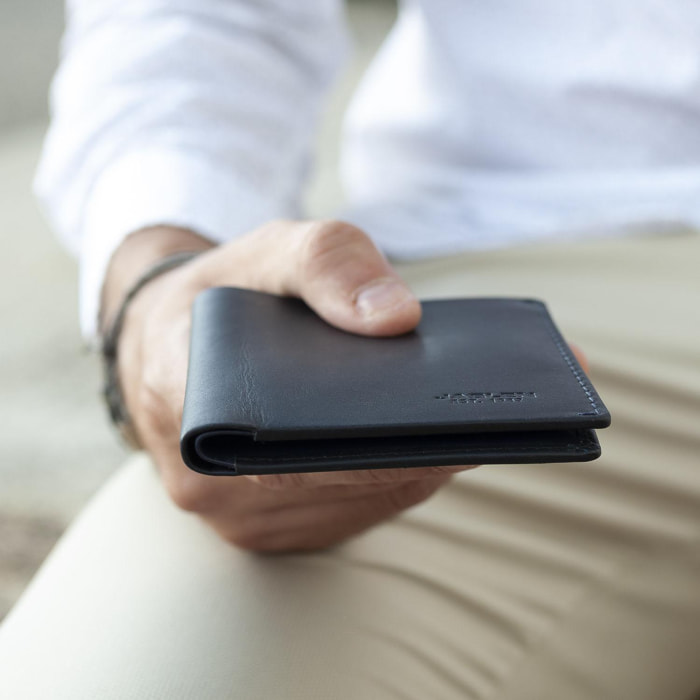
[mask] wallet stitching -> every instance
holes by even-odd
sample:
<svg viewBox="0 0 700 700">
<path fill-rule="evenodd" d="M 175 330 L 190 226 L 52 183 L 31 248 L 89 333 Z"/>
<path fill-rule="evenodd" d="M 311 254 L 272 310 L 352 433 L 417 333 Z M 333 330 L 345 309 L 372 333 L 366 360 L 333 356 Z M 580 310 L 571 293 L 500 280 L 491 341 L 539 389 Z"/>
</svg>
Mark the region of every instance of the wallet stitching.
<svg viewBox="0 0 700 700">
<path fill-rule="evenodd" d="M 553 321 L 544 307 L 541 312 L 547 323 L 550 335 L 565 362 L 588 399 L 592 407 L 595 414 L 600 414 L 600 408 L 596 401 L 596 396 L 592 387 L 587 381 L 585 376 L 575 365 L 568 351 L 568 347 L 554 325 Z"/>
</svg>

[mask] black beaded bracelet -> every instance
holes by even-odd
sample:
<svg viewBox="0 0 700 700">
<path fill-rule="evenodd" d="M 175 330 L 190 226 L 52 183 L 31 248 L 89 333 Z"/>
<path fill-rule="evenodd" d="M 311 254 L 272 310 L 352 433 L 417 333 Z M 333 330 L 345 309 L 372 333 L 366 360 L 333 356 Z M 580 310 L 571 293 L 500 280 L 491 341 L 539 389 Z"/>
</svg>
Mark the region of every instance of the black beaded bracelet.
<svg viewBox="0 0 700 700">
<path fill-rule="evenodd" d="M 104 376 L 103 395 L 111 420 L 127 443 L 133 447 L 140 447 L 138 440 L 125 403 L 118 372 L 118 345 L 127 310 L 134 297 L 150 282 L 161 275 L 188 262 L 203 251 L 186 251 L 176 253 L 161 259 L 145 271 L 132 285 L 125 296 L 115 316 L 112 324 L 103 335 L 101 346 L 101 352 L 103 360 Z"/>
</svg>

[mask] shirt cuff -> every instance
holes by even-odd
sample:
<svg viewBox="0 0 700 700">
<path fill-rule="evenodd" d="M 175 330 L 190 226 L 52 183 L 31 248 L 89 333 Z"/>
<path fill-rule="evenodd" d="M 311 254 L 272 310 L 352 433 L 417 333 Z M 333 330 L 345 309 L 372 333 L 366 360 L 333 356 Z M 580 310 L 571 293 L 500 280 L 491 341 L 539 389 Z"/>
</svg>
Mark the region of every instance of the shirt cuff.
<svg viewBox="0 0 700 700">
<path fill-rule="evenodd" d="M 125 237 L 138 230 L 154 225 L 170 225 L 189 229 L 217 243 L 222 243 L 250 230 L 270 219 L 290 215 L 289 208 L 251 188 L 232 173 L 195 155 L 157 150 L 141 150 L 125 155 L 108 167 L 93 186 L 84 214 L 82 244 L 80 255 L 80 322 L 83 336 L 93 347 L 98 341 L 98 315 L 102 288 L 107 268 L 113 254 Z"/>
</svg>

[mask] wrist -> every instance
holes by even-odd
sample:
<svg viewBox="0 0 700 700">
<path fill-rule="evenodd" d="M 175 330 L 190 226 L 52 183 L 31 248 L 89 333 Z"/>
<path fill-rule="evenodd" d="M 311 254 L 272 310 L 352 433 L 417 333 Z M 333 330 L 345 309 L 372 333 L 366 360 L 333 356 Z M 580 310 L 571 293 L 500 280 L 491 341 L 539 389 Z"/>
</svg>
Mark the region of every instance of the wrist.
<svg viewBox="0 0 700 700">
<path fill-rule="evenodd" d="M 102 291 L 99 318 L 99 327 L 101 335 L 110 328 L 119 309 L 123 303 L 126 295 L 142 275 L 162 259 L 179 253 L 205 251 L 213 247 L 213 243 L 190 230 L 167 226 L 158 226 L 140 230 L 129 235 L 114 253 L 107 270 Z"/>
<path fill-rule="evenodd" d="M 102 351 L 105 381 L 103 393 L 112 421 L 128 444 L 135 446 L 143 446 L 127 406 L 127 369 L 133 369 L 137 366 L 140 355 L 140 342 L 134 342 L 133 327 L 134 319 L 141 315 L 133 307 L 142 305 L 171 273 L 201 252 L 210 248 L 211 244 L 195 234 L 181 229 L 159 228 L 139 231 L 128 237 L 116 252 L 110 264 L 105 282 L 100 315 L 100 327 L 102 338 Z M 136 341 L 141 335 L 137 332 Z"/>
</svg>

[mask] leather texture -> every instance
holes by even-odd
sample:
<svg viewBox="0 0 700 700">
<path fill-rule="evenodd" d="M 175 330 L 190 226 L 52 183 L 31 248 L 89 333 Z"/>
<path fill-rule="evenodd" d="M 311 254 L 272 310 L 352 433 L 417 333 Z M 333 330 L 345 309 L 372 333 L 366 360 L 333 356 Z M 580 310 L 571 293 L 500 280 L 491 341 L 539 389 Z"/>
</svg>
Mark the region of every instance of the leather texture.
<svg viewBox="0 0 700 700">
<path fill-rule="evenodd" d="M 370 338 L 346 333 L 323 322 L 302 301 L 234 288 L 212 288 L 198 295 L 193 308 L 189 367 L 181 439 L 182 456 L 187 465 L 201 473 L 223 475 L 469 464 L 588 461 L 601 455 L 594 429 L 608 427 L 610 414 L 556 328 L 544 304 L 538 300 L 501 298 L 432 300 L 423 302 L 423 317 L 416 331 L 396 338 Z"/>
</svg>

